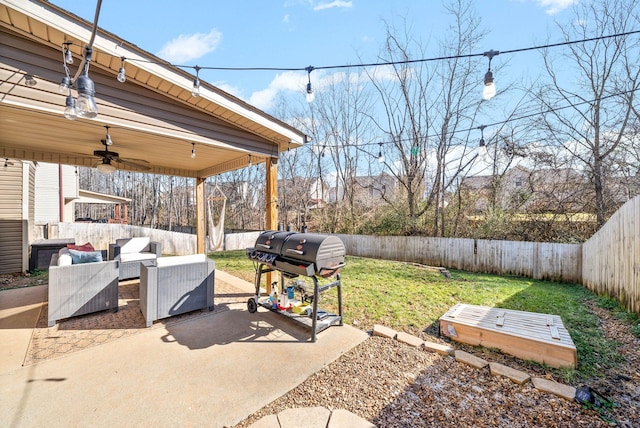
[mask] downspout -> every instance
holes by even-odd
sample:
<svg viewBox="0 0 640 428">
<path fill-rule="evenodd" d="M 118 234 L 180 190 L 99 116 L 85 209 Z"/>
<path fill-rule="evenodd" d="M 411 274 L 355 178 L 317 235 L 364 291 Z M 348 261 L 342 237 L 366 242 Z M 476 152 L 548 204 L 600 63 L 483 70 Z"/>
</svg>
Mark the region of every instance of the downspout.
<svg viewBox="0 0 640 428">
<path fill-rule="evenodd" d="M 64 203 L 63 182 L 63 173 L 62 166 L 63 165 L 59 164 L 59 221 L 60 223 L 64 222 Z"/>
</svg>

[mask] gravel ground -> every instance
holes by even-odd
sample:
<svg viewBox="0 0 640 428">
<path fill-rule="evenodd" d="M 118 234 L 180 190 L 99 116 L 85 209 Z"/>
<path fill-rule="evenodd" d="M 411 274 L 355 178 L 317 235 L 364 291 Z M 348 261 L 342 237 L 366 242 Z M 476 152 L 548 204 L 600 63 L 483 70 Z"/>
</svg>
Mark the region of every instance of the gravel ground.
<svg viewBox="0 0 640 428">
<path fill-rule="evenodd" d="M 488 369 L 478 369 L 456 362 L 454 358 L 419 350 L 391 339 L 371 337 L 360 345 L 309 378 L 305 382 L 238 424 L 237 428 L 247 427 L 264 416 L 277 413 L 287 408 L 322 406 L 331 409 L 346 409 L 372 422 L 379 427 L 592 427 L 618 426 L 626 428 L 640 427 L 640 339 L 630 334 L 628 325 L 612 318 L 606 310 L 592 308 L 602 320 L 603 330 L 620 342 L 620 351 L 627 361 L 614 371 L 603 373 L 604 377 L 585 383 L 618 404 L 617 408 L 606 410 L 604 419 L 598 411 L 586 409 L 581 405 L 534 389 L 530 382 L 520 386 L 505 378 L 492 376 Z M 481 348 L 463 347 L 453 342 L 455 349 L 464 349 L 490 361 L 499 362 L 533 375 L 561 381 L 538 367 L 527 366 L 517 359 Z M 424 333 L 422 339 L 443 343 L 442 339 Z"/>
</svg>

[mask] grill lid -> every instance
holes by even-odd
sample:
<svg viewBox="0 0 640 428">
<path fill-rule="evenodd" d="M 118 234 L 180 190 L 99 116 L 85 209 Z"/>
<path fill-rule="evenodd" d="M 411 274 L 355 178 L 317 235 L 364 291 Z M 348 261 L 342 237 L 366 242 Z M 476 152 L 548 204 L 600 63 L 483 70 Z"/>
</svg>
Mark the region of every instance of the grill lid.
<svg viewBox="0 0 640 428">
<path fill-rule="evenodd" d="M 336 236 L 316 234 L 291 232 L 265 231 L 258 236 L 255 243 L 255 248 L 247 248 L 247 255 L 250 259 L 265 263 L 278 270 L 297 275 L 314 276 L 312 275 L 331 276 L 345 265 L 345 248 L 341 240 Z"/>
</svg>

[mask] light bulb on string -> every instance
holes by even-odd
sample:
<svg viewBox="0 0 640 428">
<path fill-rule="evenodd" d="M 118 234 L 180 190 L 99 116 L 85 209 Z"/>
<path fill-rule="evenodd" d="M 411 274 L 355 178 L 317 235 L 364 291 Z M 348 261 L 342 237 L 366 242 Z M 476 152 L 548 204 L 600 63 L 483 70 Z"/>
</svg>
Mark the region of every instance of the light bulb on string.
<svg viewBox="0 0 640 428">
<path fill-rule="evenodd" d="M 106 133 L 105 140 L 103 140 L 103 143 L 108 146 L 111 146 L 113 143 L 112 139 L 109 133 L 109 126 L 105 126 L 106 130 Z"/>
<path fill-rule="evenodd" d="M 59 86 L 59 91 L 60 93 L 64 93 L 70 90 L 71 84 L 71 80 L 69 76 L 64 76 L 66 77 L 63 77 Z"/>
<path fill-rule="evenodd" d="M 486 127 L 486 125 L 482 125 L 477 128 L 481 130 L 481 136 L 478 147 L 478 154 L 481 159 L 486 162 L 487 152 L 486 143 L 484 137 L 483 132 Z"/>
<path fill-rule="evenodd" d="M 196 65 L 195 68 L 196 72 L 196 76 L 193 82 L 192 95 L 194 97 L 199 97 L 200 95 L 200 86 L 199 73 L 200 67 Z"/>
<path fill-rule="evenodd" d="M 76 82 L 78 95 L 77 108 L 78 116 L 89 118 L 95 118 L 98 114 L 98 109 L 94 99 L 95 93 L 95 86 L 93 81 L 89 78 L 88 73 L 89 65 L 91 61 L 92 53 L 92 48 L 88 45 L 85 49 L 85 64 L 83 74 L 79 76 Z"/>
<path fill-rule="evenodd" d="M 74 63 L 74 59 L 71 51 L 68 47 L 73 43 L 69 42 L 65 42 L 64 45 L 65 45 L 64 52 L 64 60 L 66 64 L 72 64 Z"/>
<path fill-rule="evenodd" d="M 491 69 L 491 62 L 494 56 L 498 56 L 499 51 L 491 50 L 483 53 L 484 56 L 489 58 L 489 63 L 488 70 L 485 74 L 484 78 L 483 95 L 483 100 L 489 100 L 496 95 L 496 90 L 494 78 Z"/>
<path fill-rule="evenodd" d="M 29 87 L 33 87 L 37 85 L 37 82 L 33 75 L 29 74 L 25 74 L 24 77 L 25 85 Z"/>
<path fill-rule="evenodd" d="M 76 101 L 74 97 L 72 96 L 70 91 L 69 90 L 69 94 L 66 98 L 65 108 L 64 113 L 64 117 L 69 120 L 75 120 L 77 116 Z"/>
<path fill-rule="evenodd" d="M 196 143 L 192 143 L 192 147 L 191 156 L 192 159 L 196 157 L 195 144 Z"/>
<path fill-rule="evenodd" d="M 310 75 L 314 68 L 313 66 L 309 66 L 304 69 L 307 71 L 308 75 L 308 82 L 306 86 L 306 99 L 308 103 L 314 102 L 315 96 L 311 83 L 310 79 Z"/>
<path fill-rule="evenodd" d="M 382 143 L 379 143 L 380 150 L 379 151 L 378 158 L 378 162 L 382 164 L 385 162 L 385 159 L 383 155 L 381 149 L 382 151 Z"/>
<path fill-rule="evenodd" d="M 124 67 L 125 57 L 121 57 L 121 66 L 118 73 L 117 78 L 117 80 L 121 83 L 125 83 L 126 81 L 126 72 Z"/>
</svg>

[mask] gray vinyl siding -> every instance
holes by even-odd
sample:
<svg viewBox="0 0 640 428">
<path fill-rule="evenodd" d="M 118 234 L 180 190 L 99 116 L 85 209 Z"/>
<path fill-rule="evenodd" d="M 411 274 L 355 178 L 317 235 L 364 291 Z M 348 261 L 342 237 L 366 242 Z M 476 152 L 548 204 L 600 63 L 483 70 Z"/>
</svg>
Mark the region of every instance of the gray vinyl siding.
<svg viewBox="0 0 640 428">
<path fill-rule="evenodd" d="M 14 164 L 4 167 L 4 162 L 0 163 L 0 274 L 9 273 L 23 272 L 23 259 L 25 227 L 28 227 L 26 218 L 23 221 L 23 207 L 22 203 L 23 189 L 23 167 L 27 169 L 29 164 L 14 160 L 8 160 Z"/>
</svg>

